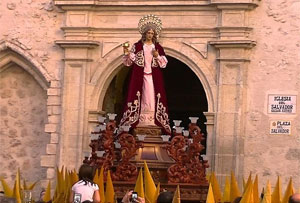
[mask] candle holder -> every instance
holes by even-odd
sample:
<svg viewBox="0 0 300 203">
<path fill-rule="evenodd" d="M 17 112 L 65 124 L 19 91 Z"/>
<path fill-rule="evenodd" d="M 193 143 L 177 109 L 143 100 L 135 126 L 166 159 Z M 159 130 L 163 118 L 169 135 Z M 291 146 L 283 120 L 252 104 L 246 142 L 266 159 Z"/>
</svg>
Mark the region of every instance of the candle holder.
<svg viewBox="0 0 300 203">
<path fill-rule="evenodd" d="M 91 141 L 89 145 L 92 148 L 91 157 L 86 157 L 85 155 L 84 163 L 86 163 L 92 166 L 99 168 L 103 167 L 104 169 L 104 173 L 106 174 L 108 170 L 112 167 L 114 158 L 115 158 L 114 147 L 115 149 L 114 142 L 114 134 L 116 127 L 116 121 L 112 120 L 110 120 L 115 118 L 116 114 L 109 114 L 109 118 L 110 118 L 107 124 L 105 123 L 106 117 L 102 116 L 98 116 L 98 124 L 94 129 L 90 136 L 91 136 Z"/>
<path fill-rule="evenodd" d="M 191 119 L 191 123 L 189 125 L 189 131 L 183 131 L 183 137 L 182 134 L 182 128 L 177 126 L 175 128 L 175 132 L 171 142 L 166 143 L 165 148 L 168 154 L 176 162 L 167 169 L 168 181 L 170 183 L 180 183 L 201 184 L 206 185 L 207 183 L 205 170 L 209 167 L 207 160 L 203 160 L 200 154 L 204 147 L 201 143 L 202 140 L 204 140 L 204 136 L 200 128 L 196 124 L 197 119 Z"/>
<path fill-rule="evenodd" d="M 146 135 L 140 135 L 134 136 L 129 133 L 130 126 L 121 126 L 119 130 L 116 127 L 116 121 L 114 120 L 117 114 L 107 114 L 109 119 L 108 118 L 108 123 L 105 123 L 106 117 L 102 116 L 98 116 L 98 124 L 90 135 L 91 139 L 90 145 L 88 145 L 92 148 L 91 157 L 86 152 L 84 155 L 84 160 L 83 162 L 96 167 L 100 169 L 103 166 L 105 175 L 113 166 L 115 160 L 117 164 L 114 166 L 116 169 L 112 176 L 113 180 L 124 181 L 135 181 L 138 173 L 137 168 L 134 164 L 130 163 L 130 159 L 136 155 L 137 150 L 143 146 L 143 142 Z"/>
<path fill-rule="evenodd" d="M 130 159 L 137 155 L 137 150 L 142 147 L 143 147 L 143 143 L 142 142 L 145 136 L 146 135 L 137 135 L 137 137 L 135 137 L 127 132 L 127 128 L 119 136 L 118 141 L 120 145 L 121 158 L 121 162 L 117 165 L 116 171 L 113 175 L 114 179 L 120 181 L 135 181 L 138 174 L 138 171 L 136 165 L 132 164 L 130 161 Z M 136 138 L 138 137 L 139 139 Z"/>
</svg>

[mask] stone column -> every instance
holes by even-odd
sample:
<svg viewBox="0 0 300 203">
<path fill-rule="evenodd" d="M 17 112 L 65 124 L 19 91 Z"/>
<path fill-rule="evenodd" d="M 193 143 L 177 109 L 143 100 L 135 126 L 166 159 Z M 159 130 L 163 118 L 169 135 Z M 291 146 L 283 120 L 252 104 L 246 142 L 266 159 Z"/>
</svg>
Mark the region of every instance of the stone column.
<svg viewBox="0 0 300 203">
<path fill-rule="evenodd" d="M 60 45 L 65 51 L 64 63 L 65 61 L 63 77 L 64 79 L 63 85 L 62 104 L 62 115 L 59 159 L 59 165 L 68 167 L 68 169 L 76 169 L 81 165 L 83 145 L 84 125 L 86 118 L 85 104 L 87 83 L 88 83 L 87 75 L 90 64 L 93 60 L 89 57 L 90 55 L 91 49 L 97 47 L 98 43 L 94 41 L 82 40 L 73 41 L 69 40 L 56 41 L 56 44 Z"/>
<path fill-rule="evenodd" d="M 247 68 L 249 60 L 248 61 L 246 52 L 254 45 L 254 41 L 225 41 L 211 42 L 218 50 L 219 54 L 218 78 L 218 89 L 217 102 L 218 100 L 216 119 L 216 133 L 214 163 L 213 162 L 214 170 L 218 176 L 223 178 L 220 180 L 224 181 L 225 176 L 230 174 L 231 170 L 235 173 L 239 180 L 241 180 L 243 172 L 244 148 L 244 131 L 245 113 L 247 94 Z"/>
<path fill-rule="evenodd" d="M 206 124 L 207 137 L 206 144 L 207 142 L 206 151 L 206 156 L 208 160 L 208 162 L 210 166 L 208 169 L 209 171 L 213 171 L 215 162 L 214 163 L 215 145 L 216 135 L 214 131 L 215 123 L 215 113 L 211 112 L 204 112 L 204 114 L 207 120 L 205 124 Z"/>
<path fill-rule="evenodd" d="M 255 3 L 240 3 L 237 1 L 229 0 L 224 4 L 217 0 L 211 2 L 216 4 L 220 14 L 219 25 L 217 29 L 219 33 L 219 39 L 216 41 L 211 41 L 210 44 L 216 48 L 217 54 L 217 83 L 218 87 L 217 100 L 217 109 L 215 127 L 216 136 L 214 149 L 213 171 L 215 171 L 222 185 L 224 184 L 226 175 L 230 175 L 231 170 L 234 172 L 240 184 L 243 176 L 244 156 L 244 133 L 245 115 L 247 95 L 247 69 L 249 61 L 249 56 L 250 50 L 256 43 L 249 38 L 251 29 L 248 25 L 248 13 L 257 6 Z"/>
</svg>

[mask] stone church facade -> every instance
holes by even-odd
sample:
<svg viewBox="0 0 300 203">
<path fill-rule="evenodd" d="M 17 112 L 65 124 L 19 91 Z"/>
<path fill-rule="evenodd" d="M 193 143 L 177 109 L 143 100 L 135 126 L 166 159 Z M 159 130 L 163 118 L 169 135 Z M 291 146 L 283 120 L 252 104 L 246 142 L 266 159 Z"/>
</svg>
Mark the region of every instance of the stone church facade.
<svg viewBox="0 0 300 203">
<path fill-rule="evenodd" d="M 0 2 L 0 109 L 1 157 L 0 175 L 10 181 L 14 179 L 16 169 L 20 167 L 23 177 L 31 181 L 41 180 L 44 187 L 47 180 L 55 179 L 55 167 L 64 165 L 71 169 L 79 167 L 83 159 L 83 152 L 88 150 L 89 134 L 95 125 L 98 115 L 105 113 L 104 100 L 113 79 L 122 68 L 122 43 L 128 41 L 132 44 L 140 38 L 137 27 L 138 19 L 147 14 L 155 14 L 161 18 L 163 23 L 163 30 L 159 40 L 168 55 L 187 65 L 197 77 L 203 86 L 207 101 L 206 123 L 207 137 L 207 156 L 210 166 L 209 171 L 215 171 L 222 185 L 226 176 L 233 170 L 240 181 L 251 172 L 259 175 L 260 183 L 264 184 L 269 179 L 274 186 L 278 174 L 282 177 L 284 186 L 291 175 L 296 187 L 300 187 L 300 122 L 300 105 L 298 96 L 300 87 L 300 45 L 299 30 L 300 26 L 299 1 L 255 0 L 203 0 L 189 1 L 181 0 L 161 1 L 153 0 L 149 1 L 127 0 L 120 1 L 94 0 L 71 1 L 67 0 L 5 0 Z M 273 96 L 292 96 L 293 112 L 279 113 L 269 111 Z M 273 123 L 287 121 L 290 134 L 270 133 Z"/>
</svg>

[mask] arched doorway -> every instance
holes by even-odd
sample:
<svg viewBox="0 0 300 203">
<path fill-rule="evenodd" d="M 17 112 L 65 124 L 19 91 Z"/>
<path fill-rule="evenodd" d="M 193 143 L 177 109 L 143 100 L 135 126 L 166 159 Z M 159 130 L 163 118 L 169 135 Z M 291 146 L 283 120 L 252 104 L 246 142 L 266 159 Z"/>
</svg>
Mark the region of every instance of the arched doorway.
<svg viewBox="0 0 300 203">
<path fill-rule="evenodd" d="M 169 117 L 171 122 L 171 126 L 173 126 L 173 120 L 182 120 L 181 126 L 187 129 L 189 122 L 189 117 L 199 117 L 198 123 L 206 138 L 206 125 L 205 127 L 206 118 L 203 113 L 208 111 L 208 107 L 207 98 L 202 84 L 199 79 L 191 69 L 187 65 L 173 57 L 167 55 L 168 63 L 166 69 L 163 69 L 164 79 L 168 102 L 169 112 Z M 119 118 L 122 111 L 127 91 L 130 68 L 123 67 L 113 79 L 108 88 L 104 99 L 103 108 L 104 112 L 112 112 L 117 113 Z M 206 147 L 206 143 L 204 140 L 204 144 Z"/>
<path fill-rule="evenodd" d="M 46 147 L 49 142 L 49 136 L 44 131 L 45 125 L 48 121 L 47 112 L 47 93 L 33 76 L 24 69 L 24 68 L 13 62 L 9 62 L 5 67 L 0 67 L 0 125 L 2 149 L 0 153 L 0 157 L 3 162 L 0 167 L 1 175 L 6 178 L 8 182 L 12 182 L 18 168 L 20 168 L 23 177 L 32 182 L 42 179 L 46 179 L 46 169 L 40 166 L 41 161 L 40 157 L 46 153 Z"/>
</svg>

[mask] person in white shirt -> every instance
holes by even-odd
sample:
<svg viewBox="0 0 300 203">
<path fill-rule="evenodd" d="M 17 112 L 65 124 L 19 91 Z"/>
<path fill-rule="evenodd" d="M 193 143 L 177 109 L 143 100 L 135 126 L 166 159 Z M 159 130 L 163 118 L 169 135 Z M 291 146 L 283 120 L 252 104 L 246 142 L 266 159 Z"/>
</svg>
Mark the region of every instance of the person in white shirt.
<svg viewBox="0 0 300 203">
<path fill-rule="evenodd" d="M 79 170 L 79 181 L 74 184 L 71 189 L 71 192 L 69 202 L 72 203 L 80 203 L 86 201 L 90 201 L 94 203 L 100 203 L 100 199 L 99 188 L 97 184 L 92 181 L 94 176 L 95 172 L 94 168 L 86 164 L 82 164 Z"/>
</svg>

